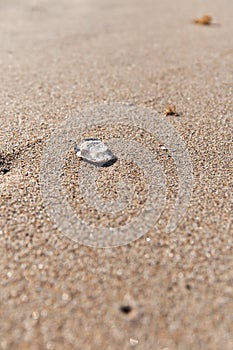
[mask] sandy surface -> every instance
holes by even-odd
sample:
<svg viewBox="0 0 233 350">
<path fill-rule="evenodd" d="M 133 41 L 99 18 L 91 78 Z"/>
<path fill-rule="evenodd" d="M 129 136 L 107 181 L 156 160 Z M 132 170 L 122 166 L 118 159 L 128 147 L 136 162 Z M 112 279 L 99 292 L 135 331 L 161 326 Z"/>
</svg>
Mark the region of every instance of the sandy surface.
<svg viewBox="0 0 233 350">
<path fill-rule="evenodd" d="M 120 0 L 20 1 L 7 1 L 0 0 L 0 104 L 1 198 L 0 221 L 1 253 L 0 276 L 0 349 L 94 349 L 131 349 L 130 338 L 137 340 L 136 349 L 148 350 L 233 349 L 233 269 L 230 183 L 232 176 L 231 151 L 233 102 L 233 2 L 228 0 L 187 1 L 183 0 Z M 74 112 L 98 104 L 123 101 L 150 108 L 162 114 L 167 103 L 174 103 L 180 115 L 167 117 L 185 141 L 193 164 L 195 184 L 193 197 L 185 219 L 174 232 L 168 235 L 164 230 L 164 224 L 168 219 L 170 211 L 164 213 L 159 227 L 128 246 L 111 249 L 94 249 L 74 243 L 63 236 L 51 222 L 43 205 L 39 181 L 41 155 L 46 141 L 59 124 Z M 80 211 L 76 184 L 73 173 L 76 166 L 74 156 L 69 153 L 66 163 L 64 185 L 74 207 Z M 160 157 L 166 170 L 169 199 L 175 198 L 177 185 L 172 160 L 166 155 Z M 205 13 L 212 15 L 215 21 L 212 26 L 194 25 L 190 20 Z M 116 184 L 121 170 L 116 164 L 115 175 L 109 170 L 101 175 L 111 187 L 112 177 Z M 144 205 L 143 174 L 137 174 L 137 184 L 143 199 L 133 206 Z M 114 126 L 100 131 L 104 137 L 119 132 Z M 94 220 L 88 208 L 84 208 L 83 215 L 90 220 Z M 121 306 L 131 306 L 128 314 L 121 311 Z M 145 137 L 145 142 L 152 146 L 152 139 Z M 129 215 L 137 214 L 137 208 L 131 210 Z M 131 137 L 130 130 L 124 130 L 125 134 Z M 130 172 L 130 163 L 124 166 Z"/>
</svg>

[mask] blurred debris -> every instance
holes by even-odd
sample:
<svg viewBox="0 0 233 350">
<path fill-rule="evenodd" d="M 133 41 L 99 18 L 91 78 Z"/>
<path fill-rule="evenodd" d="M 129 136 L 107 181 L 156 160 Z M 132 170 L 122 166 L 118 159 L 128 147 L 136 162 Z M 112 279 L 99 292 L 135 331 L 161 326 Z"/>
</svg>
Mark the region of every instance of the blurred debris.
<svg viewBox="0 0 233 350">
<path fill-rule="evenodd" d="M 201 17 L 193 20 L 193 21 L 195 24 L 206 25 L 210 25 L 212 22 L 212 17 L 208 15 L 204 15 Z"/>
<path fill-rule="evenodd" d="M 177 116 L 179 115 L 176 110 L 176 106 L 174 105 L 169 105 L 165 108 L 164 113 L 165 116 L 173 115 Z"/>
<path fill-rule="evenodd" d="M 139 341 L 135 339 L 130 338 L 130 345 L 132 346 L 136 346 L 137 345 Z"/>
</svg>

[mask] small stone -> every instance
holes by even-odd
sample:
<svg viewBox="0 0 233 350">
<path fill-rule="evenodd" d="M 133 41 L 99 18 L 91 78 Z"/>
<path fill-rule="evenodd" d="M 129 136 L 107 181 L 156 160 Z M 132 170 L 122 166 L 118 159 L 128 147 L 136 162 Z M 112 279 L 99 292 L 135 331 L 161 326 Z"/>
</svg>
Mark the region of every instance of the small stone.
<svg viewBox="0 0 233 350">
<path fill-rule="evenodd" d="M 161 150 L 166 151 L 168 151 L 168 147 L 167 149 L 165 146 L 159 146 Z"/>
<path fill-rule="evenodd" d="M 74 149 L 78 157 L 82 158 L 83 159 L 88 162 L 98 166 L 105 166 L 113 164 L 117 159 L 109 149 L 106 144 L 105 144 L 100 140 L 96 138 L 88 138 L 90 139 L 86 139 L 82 140 L 80 144 L 75 146 Z"/>
</svg>

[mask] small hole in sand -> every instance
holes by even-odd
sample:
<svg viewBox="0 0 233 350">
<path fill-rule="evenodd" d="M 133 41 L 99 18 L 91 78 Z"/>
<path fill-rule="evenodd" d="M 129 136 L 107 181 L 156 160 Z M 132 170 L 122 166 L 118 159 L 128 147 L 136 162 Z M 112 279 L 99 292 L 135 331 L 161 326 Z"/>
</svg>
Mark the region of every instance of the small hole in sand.
<svg viewBox="0 0 233 350">
<path fill-rule="evenodd" d="M 120 307 L 120 311 L 125 314 L 129 314 L 132 310 L 132 307 L 128 305 L 125 305 Z"/>
<path fill-rule="evenodd" d="M 1 173 L 4 175 L 10 171 L 10 169 L 8 168 L 3 168 L 2 170 L 1 168 Z"/>
</svg>

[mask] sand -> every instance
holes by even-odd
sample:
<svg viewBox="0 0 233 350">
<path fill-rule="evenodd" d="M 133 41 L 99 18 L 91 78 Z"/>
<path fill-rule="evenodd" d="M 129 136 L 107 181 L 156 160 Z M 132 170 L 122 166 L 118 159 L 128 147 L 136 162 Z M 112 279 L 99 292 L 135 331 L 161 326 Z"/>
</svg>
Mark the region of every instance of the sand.
<svg viewBox="0 0 233 350">
<path fill-rule="evenodd" d="M 0 1 L 0 100 L 1 202 L 0 215 L 1 259 L 0 349 L 86 349 L 129 349 L 158 350 L 233 349 L 233 276 L 231 198 L 232 160 L 233 66 L 232 38 L 233 34 L 232 12 L 233 3 L 226 0 L 207 1 L 163 0 L 124 0 L 118 1 L 102 0 L 20 1 L 13 0 L 8 2 Z M 177 192 L 177 178 L 174 171 L 174 163 L 167 153 L 159 150 L 159 143 L 148 135 L 142 135 L 143 142 L 160 153 L 167 180 L 168 210 L 163 213 L 160 224 L 139 239 L 127 245 L 109 249 L 96 249 L 73 242 L 64 236 L 51 221 L 43 201 L 39 179 L 43 151 L 50 136 L 60 123 L 76 113 L 96 105 L 123 102 L 148 108 L 162 115 L 168 103 L 175 104 L 179 115 L 166 117 L 186 143 L 193 167 L 194 183 L 193 195 L 184 220 L 173 233 L 167 234 L 164 228 Z M 64 171 L 64 187 L 70 197 L 70 203 L 77 211 L 81 210 L 77 184 L 74 173 L 79 165 L 71 151 L 67 156 Z M 146 193 L 143 175 L 139 172 L 134 177 L 130 163 L 122 165 L 136 182 L 140 195 L 127 215 L 119 219 L 126 220 L 137 213 L 137 205 L 142 206 Z M 120 178 L 121 170 L 116 163 L 114 170 L 110 168 L 100 175 L 110 189 L 107 198 L 111 198 L 111 189 Z M 89 131 L 105 138 L 119 133 L 118 127 L 107 125 L 105 129 Z M 194 25 L 191 20 L 207 13 L 213 17 L 213 24 L 209 26 Z M 97 219 L 87 206 L 82 209 L 82 216 L 89 220 Z M 132 139 L 137 138 L 129 128 L 120 132 Z M 116 219 L 114 225 L 122 224 Z"/>
</svg>

